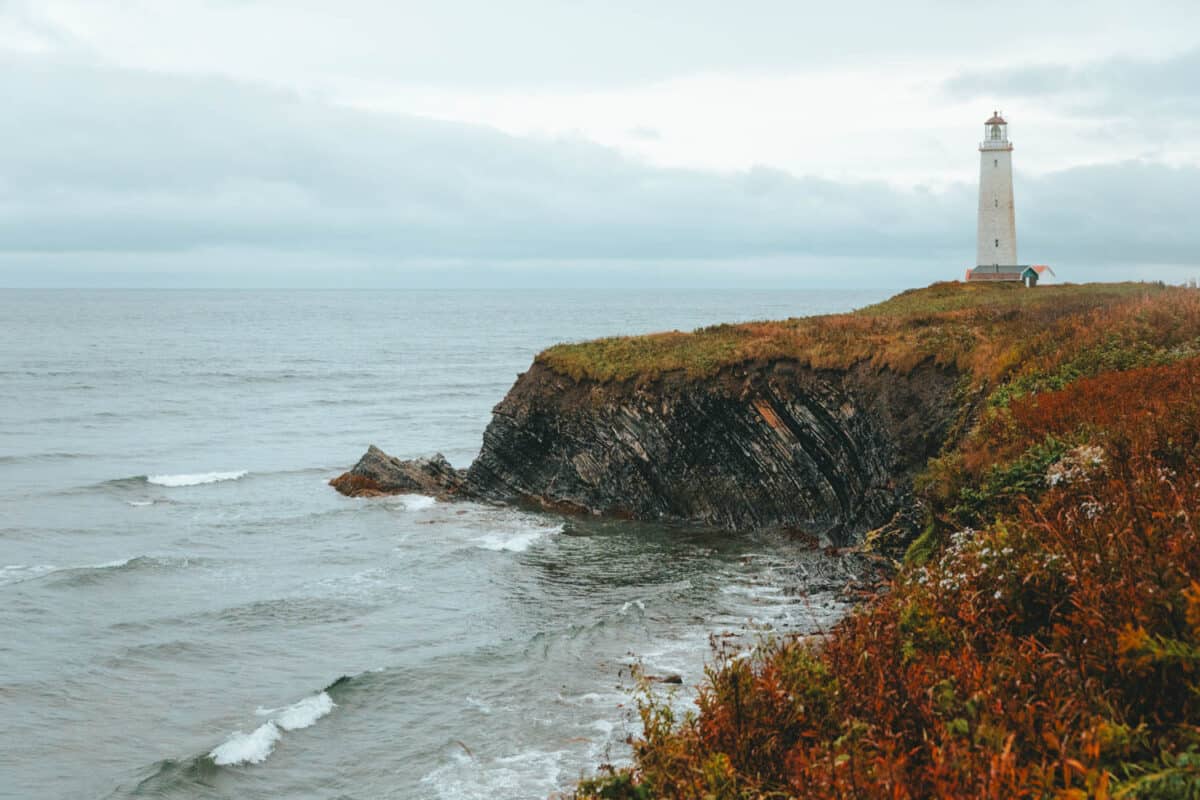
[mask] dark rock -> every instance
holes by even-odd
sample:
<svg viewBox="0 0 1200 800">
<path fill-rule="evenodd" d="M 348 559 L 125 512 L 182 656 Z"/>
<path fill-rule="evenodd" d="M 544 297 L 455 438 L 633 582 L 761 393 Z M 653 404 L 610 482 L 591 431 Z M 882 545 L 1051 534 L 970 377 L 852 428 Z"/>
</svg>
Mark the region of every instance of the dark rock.
<svg viewBox="0 0 1200 800">
<path fill-rule="evenodd" d="M 958 373 L 928 362 L 904 373 L 859 364 L 845 370 L 819 370 L 788 361 L 740 364 L 699 380 L 677 372 L 650 381 L 618 383 L 571 379 L 536 361 L 495 408 L 478 459 L 465 471 L 456 471 L 439 456 L 425 461 L 399 461 L 372 447 L 356 467 L 333 484 L 346 494 L 421 492 L 438 496 L 455 495 L 570 512 L 650 520 L 669 520 L 734 530 L 772 528 L 828 537 L 839 545 L 858 540 L 864 532 L 882 526 L 912 501 L 911 478 L 939 448 L 958 409 L 953 397 Z"/>
<path fill-rule="evenodd" d="M 565 377 L 536 362 L 495 409 L 479 456 L 467 472 L 467 492 L 497 501 L 524 502 L 551 509 L 652 520 L 677 520 L 733 530 L 783 528 L 825 535 L 842 544 L 889 520 L 910 498 L 911 477 L 939 447 L 957 410 L 952 398 L 958 373 L 926 363 L 904 374 L 860 364 L 847 370 L 814 370 L 790 362 L 740 365 L 703 380 L 669 375 L 649 384 L 604 384 Z"/>
<path fill-rule="evenodd" d="M 409 460 L 400 460 L 389 455 L 371 444 L 366 453 L 351 470 L 331 480 L 329 484 L 341 493 L 350 496 L 371 496 L 410 493 L 447 497 L 460 493 L 463 486 L 463 473 L 452 466 L 440 453 L 428 458 Z"/>
<path fill-rule="evenodd" d="M 663 676 L 647 675 L 645 677 L 645 681 L 665 684 L 682 685 L 683 681 L 682 676 L 677 674 Z"/>
</svg>

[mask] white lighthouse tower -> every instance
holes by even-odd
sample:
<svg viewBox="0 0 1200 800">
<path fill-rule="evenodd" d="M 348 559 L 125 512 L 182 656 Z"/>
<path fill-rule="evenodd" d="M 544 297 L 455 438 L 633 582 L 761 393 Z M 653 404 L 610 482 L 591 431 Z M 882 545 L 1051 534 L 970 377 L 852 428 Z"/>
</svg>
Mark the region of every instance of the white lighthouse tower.
<svg viewBox="0 0 1200 800">
<path fill-rule="evenodd" d="M 1035 287 L 1043 274 L 1055 275 L 1048 265 L 1018 265 L 1012 169 L 1012 145 L 1007 136 L 1007 122 L 996 110 L 992 116 L 986 121 L 984 139 L 980 144 L 980 172 L 976 266 L 966 271 L 966 281 L 1020 281 L 1027 287 Z"/>
<path fill-rule="evenodd" d="M 997 110 L 985 123 L 985 137 L 979 146 L 981 158 L 979 196 L 976 274 L 986 271 L 996 272 L 1020 272 L 1018 266 L 1012 170 L 1012 145 L 1007 136 L 1007 123 Z"/>
</svg>

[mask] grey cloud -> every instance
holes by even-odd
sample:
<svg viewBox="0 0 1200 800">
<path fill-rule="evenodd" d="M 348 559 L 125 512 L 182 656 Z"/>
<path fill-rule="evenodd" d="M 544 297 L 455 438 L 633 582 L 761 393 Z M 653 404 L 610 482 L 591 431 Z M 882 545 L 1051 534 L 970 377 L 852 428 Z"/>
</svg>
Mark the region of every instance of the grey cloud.
<svg viewBox="0 0 1200 800">
<path fill-rule="evenodd" d="M 1151 114 L 1160 119 L 1186 119 L 1193 122 L 1200 111 L 1200 47 L 1159 60 L 1136 60 L 1125 57 L 1110 58 L 1080 65 L 1050 63 L 1009 68 L 962 72 L 947 81 L 942 89 L 952 98 L 962 100 L 984 97 L 1029 98 L 1057 97 L 1072 111 L 1101 116 L 1133 116 Z"/>
<path fill-rule="evenodd" d="M 98 263 L 124 255 L 161 257 L 161 263 L 213 248 L 376 263 L 455 261 L 467 273 L 501 261 L 564 264 L 619 258 L 638 263 L 812 259 L 871 261 L 879 272 L 913 263 L 948 265 L 955 276 L 973 251 L 975 188 L 964 184 L 942 192 L 898 190 L 883 183 L 839 183 L 762 167 L 732 175 L 648 167 L 588 142 L 523 140 L 485 128 L 333 107 L 316 100 L 216 78 L 186 78 L 125 70 L 86 68 L 41 60 L 0 60 L 0 93 L 8 103 L 0 129 L 0 273 L 32 264 L 43 271 L 91 257 Z M 1057 173 L 1017 185 L 1023 256 L 1050 261 L 1193 263 L 1200 233 L 1190 222 L 1200 170 L 1131 163 Z"/>
<path fill-rule="evenodd" d="M 859 254 L 882 242 L 899 252 L 912 252 L 953 231 L 948 222 L 956 205 L 949 197 L 929 195 L 913 198 L 882 185 L 847 185 L 760 169 L 733 176 L 645 167 L 598 146 L 578 141 L 546 142 L 509 137 L 490 129 L 333 107 L 303 98 L 212 78 L 188 78 L 10 60 L 4 66 L 0 86 L 15 112 L 0 119 L 0 134 L 8 145 L 0 156 L 0 248 L 11 251 L 172 250 L 217 243 L 305 249 L 388 252 L 399 257 L 703 257 L 796 251 Z"/>
<path fill-rule="evenodd" d="M 1196 226 L 1197 198 L 1200 194 L 1200 168 L 1176 167 L 1139 161 L 1074 168 L 1025 182 L 1017 187 L 1019 220 L 1029 220 L 1020 236 L 1022 253 L 1052 261 L 1071 261 L 1190 264 L 1196 266 L 1200 232 Z"/>
</svg>

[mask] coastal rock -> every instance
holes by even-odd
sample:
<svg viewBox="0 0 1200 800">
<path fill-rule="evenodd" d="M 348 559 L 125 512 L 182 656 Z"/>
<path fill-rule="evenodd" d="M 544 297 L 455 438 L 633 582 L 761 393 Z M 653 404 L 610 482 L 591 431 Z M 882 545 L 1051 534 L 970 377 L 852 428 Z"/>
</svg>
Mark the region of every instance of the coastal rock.
<svg viewBox="0 0 1200 800">
<path fill-rule="evenodd" d="M 370 444 L 368 450 L 351 470 L 331 480 L 329 484 L 342 494 L 350 496 L 371 496 L 412 493 L 444 498 L 461 492 L 463 485 L 463 474 L 451 465 L 440 452 L 429 458 L 401 460 L 389 455 L 375 446 Z"/>
<path fill-rule="evenodd" d="M 646 681 L 649 682 L 674 685 L 683 685 L 683 679 L 681 675 L 675 674 L 670 674 L 665 676 L 649 675 L 643 676 Z"/>
<path fill-rule="evenodd" d="M 346 495 L 417 492 L 443 497 L 451 495 L 583 514 L 683 522 L 730 530 L 775 528 L 824 536 L 841 545 L 891 520 L 911 499 L 911 477 L 940 446 L 958 409 L 952 397 L 959 373 L 927 362 L 903 373 L 862 363 L 843 370 L 814 369 L 789 360 L 735 364 L 703 379 L 669 373 L 648 381 L 605 382 L 568 377 L 537 360 L 495 408 L 479 456 L 467 470 L 457 471 L 441 458 L 402 462 L 372 447 L 355 468 L 333 482 Z"/>
<path fill-rule="evenodd" d="M 521 502 L 550 509 L 650 520 L 674 520 L 733 530 L 783 528 L 824 535 L 843 544 L 890 520 L 910 498 L 911 477 L 940 446 L 958 409 L 952 398 L 958 373 L 926 362 L 905 373 L 860 364 L 845 370 L 812 369 L 789 360 L 735 365 L 705 379 L 666 374 L 649 383 L 574 380 L 536 361 L 493 412 L 480 455 L 466 473 L 466 493 L 501 502 Z"/>
</svg>

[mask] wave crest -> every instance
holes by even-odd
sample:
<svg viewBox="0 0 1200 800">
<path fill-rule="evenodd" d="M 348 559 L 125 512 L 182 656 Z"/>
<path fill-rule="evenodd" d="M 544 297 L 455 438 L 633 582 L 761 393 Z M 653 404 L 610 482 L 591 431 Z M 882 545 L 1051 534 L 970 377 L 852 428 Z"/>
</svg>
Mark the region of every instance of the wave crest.
<svg viewBox="0 0 1200 800">
<path fill-rule="evenodd" d="M 234 732 L 226 742 L 211 751 L 209 755 L 215 764 L 222 766 L 263 763 L 271 753 L 282 734 L 274 722 L 268 721 L 248 734 L 238 731 Z"/>
<path fill-rule="evenodd" d="M 249 733 L 237 730 L 222 744 L 210 751 L 209 757 L 216 765 L 227 766 L 262 763 L 270 756 L 284 732 L 307 728 L 332 711 L 336 705 L 327 692 L 323 691 L 288 706 L 272 709 L 258 709 L 256 714 L 273 717 Z"/>
<path fill-rule="evenodd" d="M 173 474 L 153 475 L 145 477 L 146 483 L 172 488 L 200 485 L 224 481 L 239 480 L 249 473 L 245 470 L 236 471 L 214 472 L 187 474 Z"/>
<path fill-rule="evenodd" d="M 322 717 L 329 713 L 336 706 L 328 692 L 323 691 L 315 695 L 303 699 L 289 706 L 276 709 L 259 709 L 255 712 L 261 716 L 278 714 L 273 721 L 281 728 L 286 731 L 298 730 L 309 727 Z"/>
</svg>

